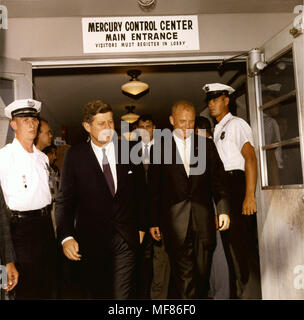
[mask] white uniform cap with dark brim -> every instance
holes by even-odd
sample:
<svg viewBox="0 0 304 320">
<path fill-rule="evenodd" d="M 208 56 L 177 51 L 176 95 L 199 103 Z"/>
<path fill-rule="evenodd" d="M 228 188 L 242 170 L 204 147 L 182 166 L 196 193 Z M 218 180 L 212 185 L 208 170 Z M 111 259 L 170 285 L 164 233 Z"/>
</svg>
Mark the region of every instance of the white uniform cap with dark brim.
<svg viewBox="0 0 304 320">
<path fill-rule="evenodd" d="M 234 92 L 236 91 L 231 87 L 220 83 L 210 83 L 212 84 L 207 84 L 202 88 L 205 92 L 207 101 L 214 99 L 222 95 L 224 95 L 228 96 Z"/>
<path fill-rule="evenodd" d="M 39 115 L 41 108 L 41 103 L 42 102 L 31 99 L 19 99 L 21 100 L 16 100 L 7 106 L 6 106 L 4 110 L 5 116 L 11 119 L 14 117 L 35 117 L 35 118 L 39 117 Z"/>
</svg>

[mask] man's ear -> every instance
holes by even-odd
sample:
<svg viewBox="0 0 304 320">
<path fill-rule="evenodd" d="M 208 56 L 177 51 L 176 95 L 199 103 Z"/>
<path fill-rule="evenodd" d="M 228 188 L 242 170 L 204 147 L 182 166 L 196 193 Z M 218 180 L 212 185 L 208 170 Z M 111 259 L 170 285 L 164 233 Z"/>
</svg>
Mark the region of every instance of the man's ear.
<svg viewBox="0 0 304 320">
<path fill-rule="evenodd" d="M 170 115 L 169 118 L 169 120 L 172 126 L 174 126 L 174 119 L 172 115 Z"/>
<path fill-rule="evenodd" d="M 89 133 L 90 133 L 90 124 L 87 122 L 82 122 L 82 124 L 85 130 Z"/>
<path fill-rule="evenodd" d="M 224 99 L 225 106 L 228 107 L 229 105 L 229 101 L 230 101 L 229 97 L 226 96 Z"/>
<path fill-rule="evenodd" d="M 11 128 L 15 131 L 17 130 L 17 124 L 15 120 L 11 120 L 10 123 Z"/>
</svg>

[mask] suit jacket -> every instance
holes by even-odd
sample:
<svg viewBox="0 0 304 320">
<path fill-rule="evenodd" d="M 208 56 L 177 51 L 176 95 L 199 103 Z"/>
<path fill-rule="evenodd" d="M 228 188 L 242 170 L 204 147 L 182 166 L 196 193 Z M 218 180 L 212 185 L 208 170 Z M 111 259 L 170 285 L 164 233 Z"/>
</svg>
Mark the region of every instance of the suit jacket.
<svg viewBox="0 0 304 320">
<path fill-rule="evenodd" d="M 199 156 L 206 159 L 205 164 L 205 170 L 197 174 L 187 176 L 184 166 L 178 152 L 175 141 L 172 136 L 172 164 L 165 164 L 164 151 L 169 146 L 164 147 L 164 142 L 161 146 L 162 154 L 160 164 L 152 164 L 150 170 L 150 179 L 149 192 L 151 201 L 150 204 L 150 227 L 160 226 L 167 248 L 180 246 L 184 243 L 191 213 L 192 213 L 193 227 L 199 234 L 203 242 L 210 245 L 215 243 L 216 239 L 216 234 L 213 199 L 217 207 L 217 214 L 225 213 L 229 215 L 229 208 L 227 182 L 223 164 L 219 156 L 216 148 L 212 140 L 194 135 L 192 135 L 191 142 L 194 146 L 194 153 L 191 161 L 190 172 L 194 173 L 194 169 L 198 165 L 192 162 L 194 158 Z M 205 150 L 200 147 L 206 145 Z M 156 146 L 154 143 L 154 153 Z"/>
<path fill-rule="evenodd" d="M 56 208 L 55 213 L 57 228 L 57 236 L 60 241 L 69 236 L 73 236 L 79 243 L 80 247 L 80 251 L 99 249 L 108 245 L 114 230 L 118 231 L 132 248 L 136 248 L 139 244 L 139 236 L 138 231 L 143 229 L 141 217 L 143 208 L 146 204 L 143 169 L 139 165 L 129 164 L 121 164 L 121 142 L 116 149 L 117 190 L 114 198 L 111 194 L 102 170 L 89 141 L 76 146 L 73 146 L 68 150 L 63 163 L 59 190 L 56 200 Z"/>
<path fill-rule="evenodd" d="M 10 224 L 8 215 L 8 211 L 3 194 L 1 187 L 0 188 L 0 258 L 1 264 L 5 265 L 11 262 L 15 262 L 16 258 L 12 240 L 10 230 Z"/>
<path fill-rule="evenodd" d="M 149 209 L 149 188 L 151 177 L 151 164 L 153 160 L 153 145 L 151 145 L 149 155 L 149 164 L 146 164 L 142 163 L 142 166 L 143 174 L 145 177 L 145 185 L 146 189 L 145 192 L 146 196 L 146 200 L 145 213 L 143 216 L 141 221 L 143 226 L 145 227 L 145 232 L 149 234 L 149 225 L 150 227 L 149 218 L 149 213 L 148 215 Z M 142 147 L 138 152 L 139 157 L 142 157 L 143 153 Z M 137 142 L 141 144 L 141 141 Z"/>
</svg>

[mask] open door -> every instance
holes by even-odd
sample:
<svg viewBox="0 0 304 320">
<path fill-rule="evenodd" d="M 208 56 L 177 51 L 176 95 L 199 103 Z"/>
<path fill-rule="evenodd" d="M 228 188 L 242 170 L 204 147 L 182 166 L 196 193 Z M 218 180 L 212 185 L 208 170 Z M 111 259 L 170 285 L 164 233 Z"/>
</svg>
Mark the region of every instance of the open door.
<svg viewBox="0 0 304 320">
<path fill-rule="evenodd" d="M 297 29 L 290 25 L 262 46 L 251 51 L 247 62 L 248 76 L 248 89 L 250 116 L 250 122 L 253 130 L 259 168 L 257 191 L 258 212 L 257 216 L 261 270 L 262 293 L 263 299 L 304 299 L 304 192 L 303 187 L 304 165 L 304 82 L 303 78 L 304 68 L 304 52 L 303 25 Z"/>
<path fill-rule="evenodd" d="M 4 115 L 4 107 L 13 101 L 17 99 L 32 98 L 32 68 L 31 64 L 19 61 L 12 59 L 0 57 L 0 148 L 4 146 L 7 143 L 12 141 L 13 137 L 13 133 L 10 129 L 9 125 L 9 121 Z"/>
</svg>

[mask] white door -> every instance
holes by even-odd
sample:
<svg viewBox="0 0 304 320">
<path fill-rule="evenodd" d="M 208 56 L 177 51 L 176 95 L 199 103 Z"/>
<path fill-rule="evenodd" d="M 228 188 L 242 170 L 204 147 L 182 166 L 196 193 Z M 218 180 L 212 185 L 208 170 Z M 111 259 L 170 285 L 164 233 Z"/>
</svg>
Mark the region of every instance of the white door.
<svg viewBox="0 0 304 320">
<path fill-rule="evenodd" d="M 0 148 L 12 140 L 13 136 L 13 132 L 9 128 L 9 123 L 8 119 L 4 115 L 4 107 L 13 101 L 17 99 L 32 98 L 32 68 L 31 64 L 19 61 L 12 59 L 0 57 Z"/>
<path fill-rule="evenodd" d="M 290 31 L 293 27 L 293 23 L 259 48 L 262 53 L 260 61 L 256 60 L 256 51 L 248 60 L 248 90 L 250 110 L 250 122 L 253 130 L 259 167 L 259 173 L 257 189 L 258 212 L 257 216 L 261 270 L 262 293 L 263 299 L 304 299 L 304 192 L 303 187 L 304 165 L 304 82 L 303 78 L 304 66 L 304 42 L 303 31 L 300 27 L 297 37 L 293 36 Z M 267 65 L 263 70 L 263 53 Z"/>
</svg>

